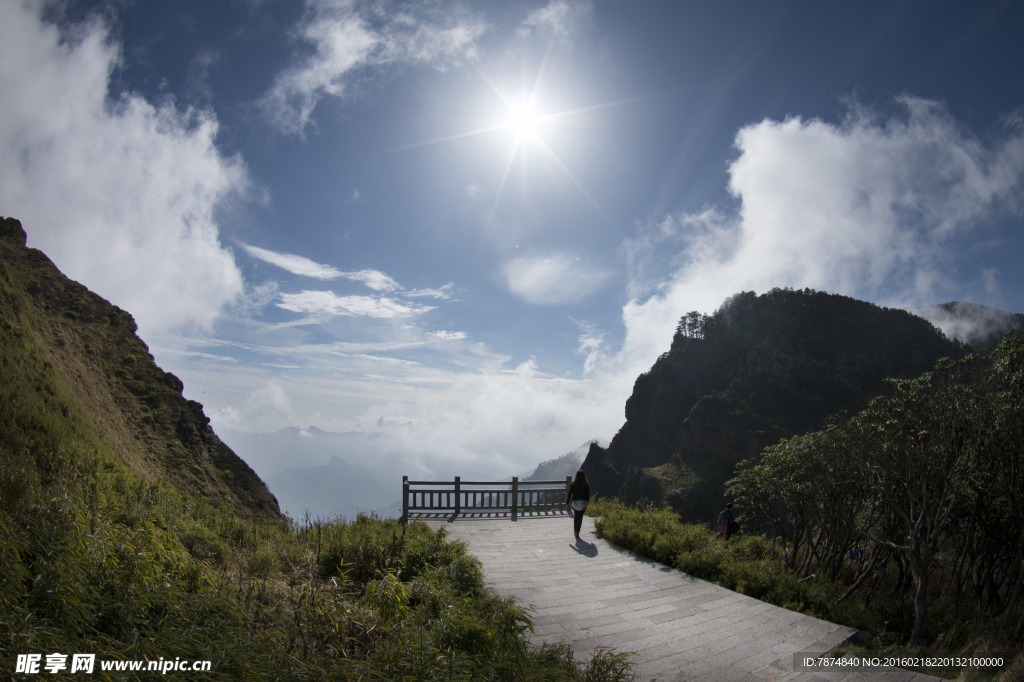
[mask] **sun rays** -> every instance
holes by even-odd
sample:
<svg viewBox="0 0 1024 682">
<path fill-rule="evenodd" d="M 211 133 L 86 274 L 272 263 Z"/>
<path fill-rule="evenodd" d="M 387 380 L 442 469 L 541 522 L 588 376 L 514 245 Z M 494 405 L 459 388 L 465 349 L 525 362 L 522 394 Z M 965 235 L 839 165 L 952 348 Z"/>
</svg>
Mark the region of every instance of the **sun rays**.
<svg viewBox="0 0 1024 682">
<path fill-rule="evenodd" d="M 485 225 L 491 225 L 506 195 L 513 169 L 518 161 L 522 164 L 524 181 L 528 183 L 527 154 L 535 154 L 545 160 L 567 179 L 593 209 L 614 229 L 619 229 L 573 171 L 568 160 L 556 151 L 559 135 L 571 129 L 570 120 L 599 110 L 621 105 L 639 98 L 632 98 L 552 111 L 545 110 L 543 98 L 544 84 L 550 54 L 546 54 L 532 82 L 518 91 L 499 84 L 498 80 L 476 65 L 469 65 L 500 103 L 500 111 L 492 115 L 491 121 L 482 126 L 366 155 L 373 156 L 396 153 L 486 136 L 504 135 L 508 138 L 498 162 L 498 178 Z"/>
</svg>

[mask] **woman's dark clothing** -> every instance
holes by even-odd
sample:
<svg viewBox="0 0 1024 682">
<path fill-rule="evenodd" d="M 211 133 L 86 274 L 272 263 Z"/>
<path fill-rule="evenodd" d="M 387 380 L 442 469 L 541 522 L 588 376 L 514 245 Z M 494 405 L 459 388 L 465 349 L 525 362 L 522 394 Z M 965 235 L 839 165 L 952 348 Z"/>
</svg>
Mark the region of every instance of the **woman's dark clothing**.
<svg viewBox="0 0 1024 682">
<path fill-rule="evenodd" d="M 568 506 L 574 501 L 578 501 L 589 502 L 590 492 L 588 483 L 580 486 L 578 490 L 574 484 L 569 486 L 566 502 Z M 585 512 L 585 504 L 583 509 L 577 509 L 573 508 L 574 516 L 574 531 L 575 537 L 579 538 L 582 522 Z"/>
</svg>

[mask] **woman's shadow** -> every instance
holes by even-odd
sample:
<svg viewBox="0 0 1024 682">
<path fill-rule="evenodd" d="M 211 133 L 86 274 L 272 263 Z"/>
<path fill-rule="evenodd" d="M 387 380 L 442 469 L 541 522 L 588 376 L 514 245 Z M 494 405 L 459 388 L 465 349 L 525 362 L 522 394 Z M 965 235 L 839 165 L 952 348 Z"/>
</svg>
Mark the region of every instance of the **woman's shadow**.
<svg viewBox="0 0 1024 682">
<path fill-rule="evenodd" d="M 598 554 L 598 550 L 597 545 L 578 538 L 570 547 L 579 554 L 589 557 L 596 557 Z"/>
</svg>

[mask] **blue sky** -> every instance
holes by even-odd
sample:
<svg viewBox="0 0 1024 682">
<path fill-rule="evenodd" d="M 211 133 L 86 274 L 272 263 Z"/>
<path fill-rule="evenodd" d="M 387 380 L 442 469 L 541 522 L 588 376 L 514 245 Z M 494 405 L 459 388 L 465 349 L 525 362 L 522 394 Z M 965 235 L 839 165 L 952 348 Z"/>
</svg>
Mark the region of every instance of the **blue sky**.
<svg viewBox="0 0 1024 682">
<path fill-rule="evenodd" d="M 288 426 L 371 433 L 390 455 L 368 450 L 343 455 L 396 476 L 509 475 L 618 430 L 633 380 L 668 348 L 677 318 L 691 310 L 712 311 L 736 291 L 808 286 L 902 308 L 964 299 L 1016 312 L 1024 311 L 1022 192 L 1024 188 L 1024 6 L 1010 2 L 486 2 L 286 1 L 4 2 L 0 8 L 0 212 L 21 219 L 30 237 L 65 273 L 132 313 L 160 365 L 184 379 L 186 396 L 203 402 L 219 434 L 274 431 Z M 315 463 L 298 450 L 257 468 L 262 473 Z"/>
</svg>

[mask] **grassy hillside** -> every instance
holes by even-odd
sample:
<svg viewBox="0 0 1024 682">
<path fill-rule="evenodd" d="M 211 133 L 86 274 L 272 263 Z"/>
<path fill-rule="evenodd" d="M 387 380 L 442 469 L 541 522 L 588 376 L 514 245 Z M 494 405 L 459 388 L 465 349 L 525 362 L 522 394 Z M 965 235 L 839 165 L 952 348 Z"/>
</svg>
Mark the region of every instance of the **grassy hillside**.
<svg viewBox="0 0 1024 682">
<path fill-rule="evenodd" d="M 279 517 L 277 502 L 254 471 L 214 435 L 200 404 L 183 398 L 181 380 L 157 367 L 145 344 L 135 335 L 136 324 L 130 315 L 62 275 L 41 251 L 25 248 L 26 235 L 17 219 L 0 219 L 0 339 L 4 351 L 0 374 L 0 409 L 20 427 L 11 432 L 40 430 L 34 422 L 50 414 L 59 427 L 149 482 L 159 482 L 179 491 L 203 497 L 214 506 L 227 505 L 242 515 L 267 518 Z"/>
<path fill-rule="evenodd" d="M 444 530 L 366 518 L 295 526 L 279 514 L 276 503 L 257 476 L 214 436 L 198 404 L 182 399 L 180 381 L 155 367 L 129 316 L 62 276 L 41 252 L 24 248 L 25 236 L 16 220 L 0 221 L 0 671 L 13 676 L 19 654 L 96 654 L 93 679 L 152 679 L 155 675 L 103 671 L 100 663 L 122 661 L 211 661 L 211 672 L 167 674 L 174 679 L 230 679 L 393 680 L 422 679 L 617 680 L 629 677 L 623 657 L 607 652 L 581 664 L 565 646 L 531 647 L 523 636 L 532 627 L 525 610 L 485 589 L 478 561 L 467 554 L 465 544 L 447 542 Z"/>
</svg>

